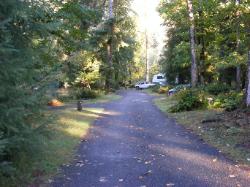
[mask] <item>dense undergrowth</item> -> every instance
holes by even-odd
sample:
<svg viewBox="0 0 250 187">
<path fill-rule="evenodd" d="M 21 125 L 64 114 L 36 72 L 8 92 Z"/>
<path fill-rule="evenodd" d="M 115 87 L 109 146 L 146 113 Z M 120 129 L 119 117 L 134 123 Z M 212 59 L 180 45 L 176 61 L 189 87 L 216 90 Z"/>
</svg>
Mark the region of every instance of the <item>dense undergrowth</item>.
<svg viewBox="0 0 250 187">
<path fill-rule="evenodd" d="M 178 93 L 177 94 L 175 97 L 177 99 L 178 103 L 170 108 L 169 110 L 170 112 L 174 112 L 189 111 L 194 109 L 198 109 L 206 105 L 206 103 L 204 95 L 200 92 L 193 90 L 183 90 Z"/>
<path fill-rule="evenodd" d="M 240 92 L 233 89 L 229 86 L 225 84 L 218 83 L 218 84 L 212 83 L 214 84 L 209 84 L 205 86 L 198 87 L 193 89 L 189 88 L 186 88 L 176 93 L 173 97 L 173 98 L 178 102 L 167 111 L 172 112 L 177 112 L 194 110 L 198 109 L 202 109 L 211 108 L 209 109 L 218 108 L 222 108 L 226 110 L 227 111 L 232 111 L 242 106 L 243 100 L 243 93 L 241 90 Z M 168 91 L 171 87 L 172 86 L 167 86 L 163 87 L 159 86 L 152 87 L 152 91 L 160 94 L 164 94 L 168 95 Z"/>
<path fill-rule="evenodd" d="M 89 99 L 95 99 L 102 96 L 103 95 L 105 95 L 105 91 L 99 90 L 94 90 L 86 88 L 78 87 L 73 87 L 75 88 L 66 89 L 62 89 L 58 90 L 56 98 L 63 102 L 68 101 L 74 100 Z"/>
<path fill-rule="evenodd" d="M 0 7 L 0 124 L 0 186 L 23 186 L 34 177 L 42 175 L 47 164 L 45 160 L 50 144 L 56 136 L 56 131 L 50 129 L 55 120 L 47 111 L 46 105 L 57 98 L 63 102 L 82 99 L 90 99 L 106 101 L 114 98 L 105 96 L 101 90 L 114 90 L 120 86 L 128 83 L 135 69 L 134 56 L 137 47 L 134 29 L 135 25 L 130 13 L 130 4 L 128 0 L 117 2 L 114 10 L 116 18 L 108 18 L 106 14 L 109 7 L 108 1 L 76 0 L 72 1 L 44 0 L 0 0 Z M 65 96 L 56 94 L 56 90 L 60 87 L 70 87 L 72 92 Z M 112 48 L 112 66 L 107 60 L 107 47 Z M 54 155 L 56 163 L 56 158 L 64 157 L 64 151 L 60 154 Z M 38 161 L 43 163 L 40 169 L 36 171 Z"/>
</svg>

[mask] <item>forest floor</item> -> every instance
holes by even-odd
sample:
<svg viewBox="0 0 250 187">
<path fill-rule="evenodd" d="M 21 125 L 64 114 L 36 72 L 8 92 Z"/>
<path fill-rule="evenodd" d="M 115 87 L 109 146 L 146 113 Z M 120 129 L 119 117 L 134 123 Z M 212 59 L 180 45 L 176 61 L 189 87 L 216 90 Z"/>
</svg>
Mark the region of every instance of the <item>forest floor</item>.
<svg viewBox="0 0 250 187">
<path fill-rule="evenodd" d="M 87 113 L 93 115 L 99 115 L 98 119 L 94 121 L 86 136 L 82 140 L 71 163 L 62 166 L 58 175 L 54 178 L 48 181 L 47 185 L 57 187 L 65 186 L 72 187 L 92 186 L 109 187 L 121 186 L 140 187 L 146 187 L 155 186 L 159 187 L 172 186 L 190 186 L 194 187 L 207 186 L 248 186 L 250 182 L 250 172 L 245 168 L 241 168 L 234 162 L 229 160 L 222 155 L 220 151 L 206 144 L 201 138 L 190 131 L 177 124 L 174 120 L 168 117 L 155 106 L 153 102 L 155 97 L 139 91 L 130 90 L 121 92 L 122 98 L 116 101 L 103 104 L 95 104 L 89 107 L 99 108 L 103 108 L 102 112 L 94 111 L 88 111 Z"/>
</svg>

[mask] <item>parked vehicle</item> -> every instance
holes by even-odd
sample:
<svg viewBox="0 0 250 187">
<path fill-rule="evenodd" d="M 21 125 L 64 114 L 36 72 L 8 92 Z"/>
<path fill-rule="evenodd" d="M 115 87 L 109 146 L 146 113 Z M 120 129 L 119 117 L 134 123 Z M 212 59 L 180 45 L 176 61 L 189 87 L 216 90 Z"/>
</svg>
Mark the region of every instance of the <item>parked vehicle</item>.
<svg viewBox="0 0 250 187">
<path fill-rule="evenodd" d="M 164 74 L 160 73 L 155 75 L 154 74 L 152 81 L 153 84 L 166 85 L 166 79 Z"/>
<path fill-rule="evenodd" d="M 190 88 L 192 86 L 189 84 L 181 84 L 183 85 L 179 85 L 169 90 L 168 93 L 169 96 L 174 94 L 182 90 Z"/>
<path fill-rule="evenodd" d="M 135 84 L 135 88 L 139 90 L 140 89 L 146 89 L 155 85 L 156 84 L 145 82 L 147 81 L 143 81 L 141 82 L 137 82 L 139 83 Z"/>
</svg>

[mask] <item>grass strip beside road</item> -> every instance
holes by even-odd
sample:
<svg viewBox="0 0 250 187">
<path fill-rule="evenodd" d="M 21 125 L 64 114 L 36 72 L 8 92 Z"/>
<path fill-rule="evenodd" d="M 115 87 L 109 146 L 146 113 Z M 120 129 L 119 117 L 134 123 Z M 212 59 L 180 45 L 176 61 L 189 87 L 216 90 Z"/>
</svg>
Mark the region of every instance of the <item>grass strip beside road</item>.
<svg viewBox="0 0 250 187">
<path fill-rule="evenodd" d="M 229 158 L 241 164 L 245 164 L 250 165 L 250 147 L 248 143 L 250 143 L 250 126 L 246 127 L 241 127 L 236 125 L 235 120 L 231 119 L 233 113 L 227 113 L 220 109 L 208 109 L 191 111 L 174 113 L 169 113 L 168 110 L 170 107 L 176 104 L 174 97 L 160 96 L 162 97 L 157 97 L 154 101 L 157 107 L 168 116 L 174 118 L 177 122 L 185 127 L 185 128 L 194 132 L 198 135 L 206 142 L 211 145 L 215 147 L 223 153 Z M 218 119 L 219 117 L 223 121 L 217 121 L 206 123 L 202 123 L 203 120 L 210 119 Z"/>
<path fill-rule="evenodd" d="M 60 171 L 60 166 L 64 165 L 68 165 L 73 159 L 77 149 L 82 139 L 86 138 L 89 130 L 94 120 L 101 116 L 104 112 L 104 108 L 95 108 L 84 106 L 82 111 L 80 112 L 76 110 L 76 105 L 72 105 L 72 102 L 69 102 L 69 104 L 65 103 L 65 107 L 61 109 L 52 109 L 48 111 L 48 116 L 52 116 L 52 122 L 49 126 L 50 130 L 50 134 L 49 138 L 44 140 L 45 149 L 42 155 L 35 159 L 32 164 L 32 168 L 28 169 L 27 172 L 30 172 L 31 180 L 34 185 L 41 185 L 45 180 L 45 184 L 51 182 L 51 178 Z M 119 99 L 122 97 L 115 94 L 107 94 L 109 95 L 104 95 L 97 98 L 84 101 L 84 104 L 104 103 Z"/>
<path fill-rule="evenodd" d="M 111 94 L 102 95 L 95 99 L 86 100 L 85 99 L 84 104 L 91 104 L 100 103 L 104 103 L 120 99 L 121 97 L 121 96 L 114 93 L 109 93 Z"/>
</svg>

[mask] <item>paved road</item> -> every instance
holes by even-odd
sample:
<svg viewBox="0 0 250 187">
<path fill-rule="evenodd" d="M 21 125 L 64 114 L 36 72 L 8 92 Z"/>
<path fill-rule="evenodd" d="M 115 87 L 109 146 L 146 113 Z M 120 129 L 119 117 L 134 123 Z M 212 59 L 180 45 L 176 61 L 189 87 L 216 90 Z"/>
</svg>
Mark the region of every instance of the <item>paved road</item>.
<svg viewBox="0 0 250 187">
<path fill-rule="evenodd" d="M 56 177 L 51 186 L 58 187 L 64 186 L 73 187 L 163 187 L 167 186 L 184 187 L 204 187 L 208 186 L 215 187 L 219 186 L 223 187 L 250 186 L 250 173 L 237 167 L 231 162 L 226 159 L 215 149 L 207 145 L 196 136 L 186 130 L 167 117 L 154 106 L 152 102 L 153 97 L 139 91 L 128 91 L 122 93 L 123 97 L 121 100 L 105 104 L 105 114 L 95 122 L 87 140 L 82 142 L 75 160 L 70 166 L 64 167 L 61 176 Z"/>
</svg>

